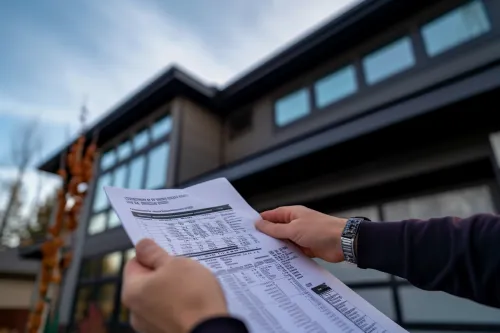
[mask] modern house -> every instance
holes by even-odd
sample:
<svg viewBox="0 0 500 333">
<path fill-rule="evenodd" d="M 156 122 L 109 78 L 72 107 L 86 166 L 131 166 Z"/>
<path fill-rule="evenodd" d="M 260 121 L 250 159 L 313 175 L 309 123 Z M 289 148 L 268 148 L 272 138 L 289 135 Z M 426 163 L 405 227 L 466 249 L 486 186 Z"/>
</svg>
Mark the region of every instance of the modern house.
<svg viewBox="0 0 500 333">
<path fill-rule="evenodd" d="M 170 68 L 88 130 L 88 136 L 99 132 L 100 159 L 95 164 L 95 183 L 91 185 L 80 225 L 76 233 L 75 258 L 64 282 L 59 314 L 63 330 L 70 331 L 83 316 L 89 301 L 97 302 L 110 329 L 119 331 L 127 326 L 128 314 L 119 301 L 123 263 L 133 254 L 132 246 L 102 190 L 103 185 L 150 189 L 183 187 L 217 177 L 226 177 L 255 209 L 261 210 L 282 205 L 301 204 L 329 213 L 343 216 L 362 215 L 377 221 L 390 221 L 408 218 L 427 218 L 446 215 L 465 216 L 480 212 L 500 212 L 500 122 L 498 97 L 500 93 L 500 0 L 366 0 L 222 88 L 207 87 L 177 67 Z M 442 293 L 418 290 L 403 279 L 374 271 L 320 262 L 328 269 L 368 301 L 411 332 L 500 332 L 500 311 Z M 41 170 L 57 172 L 61 152 L 40 165 Z"/>
</svg>

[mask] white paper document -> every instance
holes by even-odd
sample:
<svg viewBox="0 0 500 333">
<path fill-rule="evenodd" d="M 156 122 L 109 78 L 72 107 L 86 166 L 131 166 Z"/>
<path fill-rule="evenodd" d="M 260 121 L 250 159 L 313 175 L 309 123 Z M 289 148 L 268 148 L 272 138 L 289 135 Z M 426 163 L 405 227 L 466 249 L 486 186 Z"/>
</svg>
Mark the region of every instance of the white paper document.
<svg viewBox="0 0 500 333">
<path fill-rule="evenodd" d="M 256 230 L 254 224 L 261 216 L 252 209 L 226 179 L 220 178 L 183 189 L 151 190 L 136 190 L 104 187 L 109 199 L 134 245 L 143 238 L 152 238 L 170 254 L 190 257 L 202 263 L 216 275 L 222 286 L 232 315 L 243 320 L 252 333 L 291 332 L 317 333 L 322 332 L 346 332 L 395 333 L 407 332 L 372 306 L 327 271 L 290 244 L 267 236 Z"/>
</svg>

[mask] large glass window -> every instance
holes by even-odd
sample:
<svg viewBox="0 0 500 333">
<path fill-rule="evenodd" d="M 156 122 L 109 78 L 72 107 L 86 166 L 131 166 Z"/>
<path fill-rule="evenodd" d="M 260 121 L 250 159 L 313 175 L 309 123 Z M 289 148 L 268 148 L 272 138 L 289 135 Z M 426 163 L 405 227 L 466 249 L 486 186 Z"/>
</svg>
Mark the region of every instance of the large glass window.
<svg viewBox="0 0 500 333">
<path fill-rule="evenodd" d="M 121 225 L 121 222 L 119 218 L 115 212 L 113 211 L 115 210 L 110 210 L 109 214 L 108 227 L 109 228 L 113 228 L 118 226 Z"/>
<path fill-rule="evenodd" d="M 430 56 L 435 56 L 464 43 L 468 41 L 476 38 L 488 32 L 491 28 L 483 2 L 479 0 L 476 0 L 455 9 L 437 18 L 423 26 L 421 30 L 427 54 Z"/>
<path fill-rule="evenodd" d="M 395 221 L 412 218 L 421 219 L 429 219 L 435 217 L 453 216 L 462 217 L 467 217 L 476 213 L 487 213 L 494 212 L 494 208 L 490 192 L 489 187 L 485 186 L 480 186 L 464 189 L 456 190 L 393 202 L 383 205 L 384 216 L 386 221 Z"/>
<path fill-rule="evenodd" d="M 100 286 L 97 291 L 97 303 L 105 321 L 110 319 L 114 309 L 115 297 L 116 289 L 116 284 L 112 283 L 108 283 Z"/>
<path fill-rule="evenodd" d="M 88 234 L 95 234 L 110 228 L 119 226 L 121 222 L 111 208 L 103 187 L 110 185 L 118 187 L 139 189 L 144 188 L 162 188 L 166 187 L 169 152 L 169 134 L 172 128 L 172 118 L 169 114 L 158 119 L 149 127 L 144 127 L 134 134 L 126 134 L 131 139 L 122 141 L 119 145 L 108 150 L 101 159 L 103 166 L 96 186 L 93 207 L 94 216 L 90 217 L 88 229 Z"/>
<path fill-rule="evenodd" d="M 137 157 L 130 163 L 129 188 L 136 189 L 142 188 L 146 158 L 144 155 L 142 155 Z"/>
<path fill-rule="evenodd" d="M 117 324 L 116 320 L 124 322 L 128 320 L 128 312 L 125 308 L 121 307 L 117 297 L 120 291 L 119 289 L 122 269 L 124 264 L 134 253 L 133 248 L 125 251 L 119 251 L 105 254 L 99 257 L 86 258 L 82 262 L 82 266 L 80 278 L 75 297 L 74 323 L 76 324 L 87 316 L 87 310 L 90 305 L 95 305 L 103 316 L 104 323 L 112 325 Z"/>
<path fill-rule="evenodd" d="M 500 323 L 500 309 L 496 309 L 482 305 L 441 292 L 434 292 L 424 291 L 411 286 L 400 288 L 400 294 L 402 305 L 403 315 L 405 320 L 413 322 L 440 323 L 476 324 L 485 323 Z"/>
<path fill-rule="evenodd" d="M 151 129 L 151 132 L 153 140 L 156 140 L 170 133 L 170 132 L 172 128 L 172 119 L 170 115 L 167 115 L 154 123 Z"/>
<path fill-rule="evenodd" d="M 147 146 L 147 145 L 149 141 L 149 136 L 148 129 L 146 128 L 137 133 L 134 137 L 133 140 L 134 149 L 137 151 Z"/>
<path fill-rule="evenodd" d="M 275 119 L 276 125 L 281 127 L 289 124 L 297 120 L 306 116 L 310 113 L 310 96 L 308 90 L 304 88 L 288 95 L 276 101 L 275 106 Z"/>
<path fill-rule="evenodd" d="M 76 300 L 74 317 L 77 322 L 81 320 L 85 317 L 88 306 L 89 301 L 91 294 L 91 288 L 87 287 L 81 287 L 77 292 L 77 296 Z"/>
<path fill-rule="evenodd" d="M 132 145 L 130 141 L 125 141 L 118 146 L 117 151 L 118 158 L 120 161 L 125 159 L 129 157 L 131 155 L 132 151 Z"/>
<path fill-rule="evenodd" d="M 106 186 L 112 185 L 112 177 L 111 173 L 107 173 L 101 176 L 100 176 L 97 182 L 95 190 L 95 194 L 94 198 L 93 209 L 94 212 L 102 210 L 108 207 L 109 203 L 106 195 L 103 188 Z"/>
<path fill-rule="evenodd" d="M 415 59 L 411 39 L 408 37 L 404 37 L 393 42 L 373 52 L 365 57 L 362 62 L 365 74 L 366 82 L 371 85 L 377 83 L 394 75 L 410 68 L 415 65 Z"/>
<path fill-rule="evenodd" d="M 127 165 L 125 164 L 117 168 L 114 173 L 114 177 L 113 186 L 118 187 L 124 188 L 127 187 Z"/>
<path fill-rule="evenodd" d="M 109 150 L 106 152 L 101 156 L 100 163 L 101 170 L 103 170 L 107 169 L 116 163 L 116 155 L 114 150 Z"/>
<path fill-rule="evenodd" d="M 357 91 L 357 85 L 355 67 L 351 65 L 339 70 L 321 79 L 315 83 L 314 87 L 316 103 L 316 107 L 322 108 L 353 94 Z"/>
<path fill-rule="evenodd" d="M 107 212 L 102 212 L 92 216 L 90 220 L 88 231 L 89 234 L 91 235 L 103 232 L 106 228 Z"/>
<path fill-rule="evenodd" d="M 164 143 L 151 150 L 148 155 L 148 165 L 146 177 L 146 188 L 150 189 L 154 189 L 164 187 L 166 182 L 167 171 L 168 161 L 169 145 L 168 143 Z"/>
<path fill-rule="evenodd" d="M 102 261 L 102 274 L 103 276 L 107 276 L 111 275 L 111 276 L 119 274 L 122 262 L 122 253 L 120 252 L 115 252 L 105 255 Z"/>
</svg>

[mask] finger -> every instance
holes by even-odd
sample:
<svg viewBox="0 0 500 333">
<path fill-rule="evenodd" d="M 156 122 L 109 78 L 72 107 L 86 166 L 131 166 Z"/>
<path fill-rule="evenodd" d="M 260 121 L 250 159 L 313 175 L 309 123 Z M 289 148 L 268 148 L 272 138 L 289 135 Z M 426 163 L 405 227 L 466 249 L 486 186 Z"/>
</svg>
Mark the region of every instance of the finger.
<svg viewBox="0 0 500 333">
<path fill-rule="evenodd" d="M 140 263 L 138 261 L 136 258 L 133 258 L 126 262 L 123 273 L 124 277 L 124 278 L 128 276 L 131 277 L 146 274 L 152 272 L 152 269 L 148 267 L 144 266 Z"/>
<path fill-rule="evenodd" d="M 275 223 L 265 220 L 260 220 L 256 222 L 256 228 L 263 233 L 275 238 L 284 239 L 289 239 L 290 237 L 290 231 L 291 225 L 289 224 L 283 224 Z"/>
<path fill-rule="evenodd" d="M 142 239 L 136 246 L 136 258 L 139 263 L 144 266 L 149 268 L 154 269 L 158 268 L 168 261 L 170 257 L 166 252 L 151 239 Z"/>
<path fill-rule="evenodd" d="M 291 206 L 284 206 L 272 210 L 266 211 L 261 213 L 261 217 L 265 220 L 276 223 L 288 223 L 292 221 L 292 220 L 296 218 L 295 215 L 297 207 Z"/>
<path fill-rule="evenodd" d="M 147 282 L 147 276 L 155 271 L 142 265 L 138 262 L 135 257 L 126 263 L 123 273 L 123 284 L 121 290 L 121 298 L 123 303 L 129 308 L 135 308 L 136 306 L 140 306 L 139 302 L 141 294 L 140 290 L 144 285 L 145 282 Z"/>
</svg>

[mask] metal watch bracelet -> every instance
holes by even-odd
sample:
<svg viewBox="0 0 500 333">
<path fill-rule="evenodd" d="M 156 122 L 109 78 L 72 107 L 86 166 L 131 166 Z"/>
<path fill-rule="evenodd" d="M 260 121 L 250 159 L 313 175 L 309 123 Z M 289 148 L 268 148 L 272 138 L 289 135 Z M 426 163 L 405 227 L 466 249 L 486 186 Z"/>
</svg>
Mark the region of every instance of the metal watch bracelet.
<svg viewBox="0 0 500 333">
<path fill-rule="evenodd" d="M 341 246 L 344 256 L 344 260 L 349 263 L 357 265 L 357 261 L 355 249 L 355 242 L 359 229 L 361 222 L 366 221 L 371 221 L 364 217 L 352 217 L 348 219 L 341 236 Z"/>
</svg>

